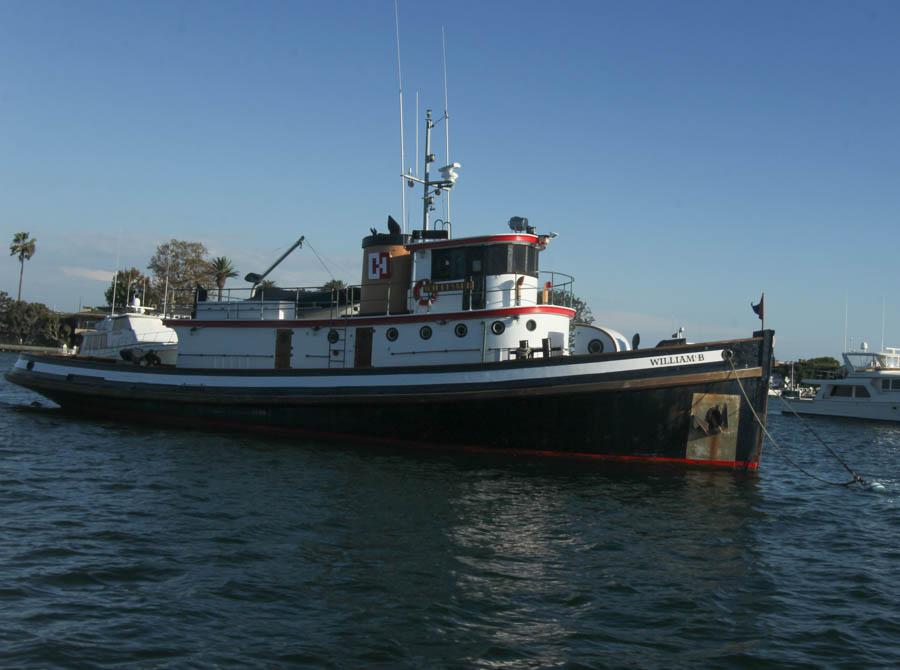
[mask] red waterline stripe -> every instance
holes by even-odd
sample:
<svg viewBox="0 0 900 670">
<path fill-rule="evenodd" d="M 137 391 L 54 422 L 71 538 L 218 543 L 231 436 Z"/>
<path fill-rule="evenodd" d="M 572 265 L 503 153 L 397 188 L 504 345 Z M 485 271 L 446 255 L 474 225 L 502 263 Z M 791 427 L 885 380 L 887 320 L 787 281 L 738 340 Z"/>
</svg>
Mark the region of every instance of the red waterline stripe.
<svg viewBox="0 0 900 670">
<path fill-rule="evenodd" d="M 440 444 L 420 441 L 373 437 L 328 431 L 320 431 L 289 427 L 283 427 L 223 421 L 213 419 L 184 417 L 173 415 L 165 415 L 170 419 L 184 426 L 204 426 L 237 428 L 249 432 L 263 432 L 279 435 L 292 434 L 350 441 L 355 440 L 386 445 L 428 449 L 432 451 L 446 450 L 490 454 L 509 454 L 519 456 L 533 455 L 553 458 L 586 459 L 627 462 L 662 463 L 757 470 L 759 466 L 759 462 L 743 461 L 728 461 L 663 457 L 635 456 L 591 453 L 476 446 L 472 445 Z M 160 427 L 165 427 L 160 421 L 160 415 L 126 410 L 97 409 L 91 408 L 88 413 L 124 417 L 139 417 Z"/>
</svg>

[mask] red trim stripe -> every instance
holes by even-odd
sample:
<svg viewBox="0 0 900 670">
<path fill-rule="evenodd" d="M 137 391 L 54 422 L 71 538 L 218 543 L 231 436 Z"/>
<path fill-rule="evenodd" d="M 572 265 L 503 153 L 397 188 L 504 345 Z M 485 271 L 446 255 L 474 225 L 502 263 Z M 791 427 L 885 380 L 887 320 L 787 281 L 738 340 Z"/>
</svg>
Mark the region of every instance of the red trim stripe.
<svg viewBox="0 0 900 670">
<path fill-rule="evenodd" d="M 384 325 L 406 323 L 428 322 L 443 320 L 469 320 L 475 318 L 498 318 L 531 314 L 551 314 L 573 318 L 575 310 L 565 307 L 544 305 L 540 306 L 471 311 L 466 312 L 414 314 L 395 316 L 351 317 L 328 319 L 306 320 L 302 319 L 286 320 L 267 319 L 250 321 L 242 319 L 216 321 L 175 319 L 167 319 L 162 322 L 169 327 L 248 327 L 252 328 L 319 327 L 328 327 L 338 324 L 350 326 Z"/>
<path fill-rule="evenodd" d="M 409 249 L 417 251 L 427 249 L 444 247 L 465 246 L 474 244 L 512 242 L 522 242 L 532 244 L 537 243 L 538 236 L 527 234 L 501 234 L 495 235 L 465 238 L 460 238 L 449 240 L 430 241 L 418 243 L 414 242 L 406 245 Z"/>
</svg>

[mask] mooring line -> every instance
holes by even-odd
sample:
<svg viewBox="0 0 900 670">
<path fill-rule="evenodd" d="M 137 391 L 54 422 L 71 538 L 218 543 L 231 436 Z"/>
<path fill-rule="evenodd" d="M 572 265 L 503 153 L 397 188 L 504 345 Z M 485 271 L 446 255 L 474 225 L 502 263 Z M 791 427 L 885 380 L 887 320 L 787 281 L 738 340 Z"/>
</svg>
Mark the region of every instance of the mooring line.
<svg viewBox="0 0 900 670">
<path fill-rule="evenodd" d="M 828 485 L 843 486 L 849 486 L 854 484 L 869 485 L 862 477 L 849 467 L 839 455 L 805 422 L 801 418 L 801 421 L 825 447 L 843 466 L 852 475 L 853 479 L 847 482 L 835 482 L 827 480 L 808 471 L 792 460 L 768 431 L 765 423 L 761 420 L 744 388 L 733 362 L 733 356 L 725 357 L 730 365 L 740 389 L 756 421 L 770 441 L 778 450 L 785 459 L 789 463 L 806 475 Z M 798 414 L 791 408 L 795 415 L 800 418 Z"/>
</svg>

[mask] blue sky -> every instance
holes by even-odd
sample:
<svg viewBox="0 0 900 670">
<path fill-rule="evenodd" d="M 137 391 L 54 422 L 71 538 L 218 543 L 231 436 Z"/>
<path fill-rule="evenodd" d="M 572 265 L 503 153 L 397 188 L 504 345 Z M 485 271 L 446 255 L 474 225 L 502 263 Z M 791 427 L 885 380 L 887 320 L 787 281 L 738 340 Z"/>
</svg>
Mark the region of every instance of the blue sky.
<svg viewBox="0 0 900 670">
<path fill-rule="evenodd" d="M 444 113 L 441 26 L 446 32 L 452 160 L 462 163 L 451 209 L 454 237 L 504 231 L 511 215 L 526 216 L 540 231 L 560 233 L 541 258 L 542 267 L 571 274 L 598 322 L 653 344 L 683 325 L 693 341 L 748 335 L 760 324 L 748 305 L 766 291 L 767 325 L 776 329 L 776 355 L 782 359 L 839 354 L 846 336 L 878 346 L 900 344 L 900 266 L 897 255 L 900 208 L 900 3 L 885 1 L 544 2 L 464 0 L 445 6 L 399 0 L 400 50 L 403 72 L 407 165 L 415 166 L 415 139 L 425 107 Z M 400 213 L 398 84 L 393 2 L 269 1 L 163 2 L 0 0 L 0 213 L 7 242 L 25 230 L 37 239 L 37 254 L 26 263 L 22 298 L 64 310 L 100 303 L 115 266 L 145 268 L 157 245 L 173 238 L 203 242 L 212 254 L 232 257 L 241 274 L 263 270 L 303 233 L 334 276 L 357 284 L 361 270 L 360 237 Z M 315 285 L 330 278 L 312 252 L 297 250 L 273 275 L 279 285 Z M 16 295 L 19 264 L 12 256 L 0 265 L 0 290 Z M 406 191 L 413 225 L 419 222 L 420 192 Z M 440 161 L 446 157 L 442 126 L 433 147 Z"/>
</svg>

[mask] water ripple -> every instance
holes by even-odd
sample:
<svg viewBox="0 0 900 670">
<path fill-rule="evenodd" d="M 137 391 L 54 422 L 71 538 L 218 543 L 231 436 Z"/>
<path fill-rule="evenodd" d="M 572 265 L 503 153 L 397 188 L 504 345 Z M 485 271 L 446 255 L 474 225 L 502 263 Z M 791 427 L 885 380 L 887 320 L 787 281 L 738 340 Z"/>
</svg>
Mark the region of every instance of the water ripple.
<svg viewBox="0 0 900 670">
<path fill-rule="evenodd" d="M 769 448 L 759 476 L 587 466 L 536 459 L 501 460 L 473 455 L 424 454 L 349 444 L 292 443 L 70 419 L 51 406 L 33 408 L 30 393 L 4 383 L 0 387 L 0 666 L 22 668 L 436 668 L 780 668 L 900 667 L 900 588 L 893 577 L 897 560 L 900 428 L 826 421 L 819 429 L 860 470 L 886 484 L 885 495 L 819 484 L 800 474 Z M 846 476 L 794 419 L 772 414 L 769 428 L 798 462 L 830 479 Z"/>
</svg>

